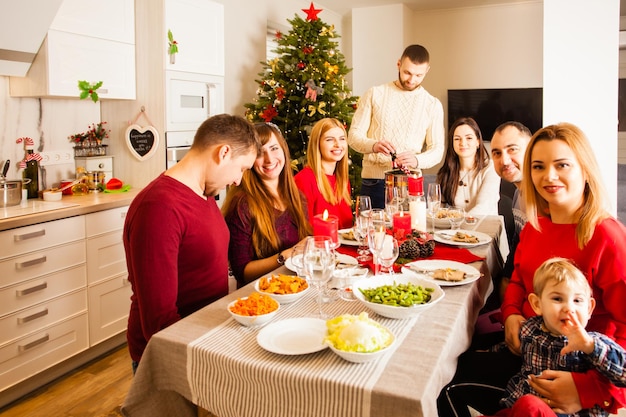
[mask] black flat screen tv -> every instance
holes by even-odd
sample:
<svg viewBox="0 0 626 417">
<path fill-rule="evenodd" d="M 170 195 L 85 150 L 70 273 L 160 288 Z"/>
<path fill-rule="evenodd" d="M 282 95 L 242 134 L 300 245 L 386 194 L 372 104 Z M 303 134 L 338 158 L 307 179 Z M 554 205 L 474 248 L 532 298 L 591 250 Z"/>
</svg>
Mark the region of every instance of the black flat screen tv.
<svg viewBox="0 0 626 417">
<path fill-rule="evenodd" d="M 448 90 L 448 129 L 459 117 L 473 117 L 479 125 L 484 140 L 489 142 L 497 126 L 506 121 L 519 121 L 528 127 L 532 133 L 542 127 L 542 107 L 543 99 L 542 88 L 515 88 L 511 89 L 470 89 Z"/>
</svg>

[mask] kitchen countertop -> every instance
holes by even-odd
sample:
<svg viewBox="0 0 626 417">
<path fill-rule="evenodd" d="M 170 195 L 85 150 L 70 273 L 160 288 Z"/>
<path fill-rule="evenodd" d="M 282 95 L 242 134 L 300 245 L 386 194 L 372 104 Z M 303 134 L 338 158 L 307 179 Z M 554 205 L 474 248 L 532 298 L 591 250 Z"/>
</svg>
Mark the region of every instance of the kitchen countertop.
<svg viewBox="0 0 626 417">
<path fill-rule="evenodd" d="M 28 200 L 27 207 L 15 206 L 0 208 L 0 231 L 20 227 L 32 225 L 38 223 L 44 222 L 116 208 L 129 205 L 134 198 L 141 190 L 141 188 L 132 188 L 128 192 L 120 193 L 92 193 L 82 196 L 73 196 L 63 195 L 61 202 L 50 202 L 39 199 Z"/>
</svg>

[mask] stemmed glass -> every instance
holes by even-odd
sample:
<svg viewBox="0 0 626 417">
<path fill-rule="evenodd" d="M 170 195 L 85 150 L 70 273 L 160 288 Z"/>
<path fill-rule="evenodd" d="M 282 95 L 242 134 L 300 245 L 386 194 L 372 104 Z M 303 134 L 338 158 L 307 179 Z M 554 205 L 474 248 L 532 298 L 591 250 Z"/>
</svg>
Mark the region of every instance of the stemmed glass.
<svg viewBox="0 0 626 417">
<path fill-rule="evenodd" d="M 377 275 L 380 262 L 379 258 L 382 250 L 386 234 L 387 236 L 386 229 L 385 214 L 383 210 L 376 210 L 372 210 L 372 215 L 371 226 L 368 231 L 368 246 L 373 256 L 375 268 L 375 275 Z"/>
<path fill-rule="evenodd" d="M 394 273 L 393 265 L 399 255 L 399 248 L 397 239 L 390 235 L 385 235 L 383 239 L 382 247 L 381 251 L 379 255 L 379 261 L 381 266 L 390 274 Z"/>
<path fill-rule="evenodd" d="M 399 211 L 400 198 L 399 193 L 398 187 L 392 187 L 385 190 L 385 209 L 387 213 L 388 219 L 393 219 L 393 214 Z"/>
<path fill-rule="evenodd" d="M 465 212 L 463 208 L 459 207 L 449 207 L 447 211 L 448 213 L 448 218 L 450 222 L 451 226 L 451 230 L 456 230 L 460 228 L 464 220 L 465 216 Z"/>
<path fill-rule="evenodd" d="M 369 251 L 366 240 L 367 236 L 367 231 L 370 226 L 371 212 L 372 208 L 371 203 L 371 198 L 368 196 L 360 196 L 362 195 L 356 197 L 355 221 L 354 230 L 355 237 L 358 239 L 359 243 L 357 260 L 364 262 L 369 260 Z"/>
<path fill-rule="evenodd" d="M 333 244 L 331 238 L 326 236 L 315 236 L 307 238 L 304 253 L 304 267 L 310 282 L 315 288 L 317 292 L 318 317 L 326 319 L 326 315 L 323 310 L 323 287 L 330 279 L 335 266 L 335 253 L 333 249 Z"/>
<path fill-rule="evenodd" d="M 441 188 L 440 184 L 432 183 L 428 185 L 427 201 L 428 207 L 428 211 L 431 217 L 432 221 L 432 228 L 433 234 L 435 231 L 435 221 L 436 217 L 441 205 Z"/>
<path fill-rule="evenodd" d="M 297 244 L 293 247 L 290 259 L 296 271 L 297 276 L 302 277 L 308 280 L 304 266 L 304 253 L 306 244 L 306 240 L 305 242 L 301 242 Z"/>
</svg>

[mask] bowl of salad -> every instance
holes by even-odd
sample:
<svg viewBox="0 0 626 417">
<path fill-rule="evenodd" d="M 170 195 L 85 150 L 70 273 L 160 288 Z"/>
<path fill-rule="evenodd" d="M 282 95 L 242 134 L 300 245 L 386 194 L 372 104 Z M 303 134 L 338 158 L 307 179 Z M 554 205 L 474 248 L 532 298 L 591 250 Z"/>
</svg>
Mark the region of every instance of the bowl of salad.
<svg viewBox="0 0 626 417">
<path fill-rule="evenodd" d="M 389 351 L 395 342 L 395 338 L 392 332 L 374 320 L 370 319 L 365 311 L 358 315 L 344 314 L 333 318 L 326 321 L 327 329 L 327 334 L 325 341 L 333 352 L 345 360 L 356 363 L 368 362 L 379 358 Z"/>
</svg>

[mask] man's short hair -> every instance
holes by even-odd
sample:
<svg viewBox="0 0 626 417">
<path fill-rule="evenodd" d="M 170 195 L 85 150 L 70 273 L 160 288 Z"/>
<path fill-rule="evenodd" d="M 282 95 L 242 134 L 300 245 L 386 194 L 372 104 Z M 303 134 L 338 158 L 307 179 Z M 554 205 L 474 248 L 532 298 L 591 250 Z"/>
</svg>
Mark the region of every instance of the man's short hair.
<svg viewBox="0 0 626 417">
<path fill-rule="evenodd" d="M 426 48 L 417 44 L 406 47 L 400 59 L 403 60 L 406 56 L 412 63 L 417 64 L 429 63 L 429 54 Z"/>
</svg>

